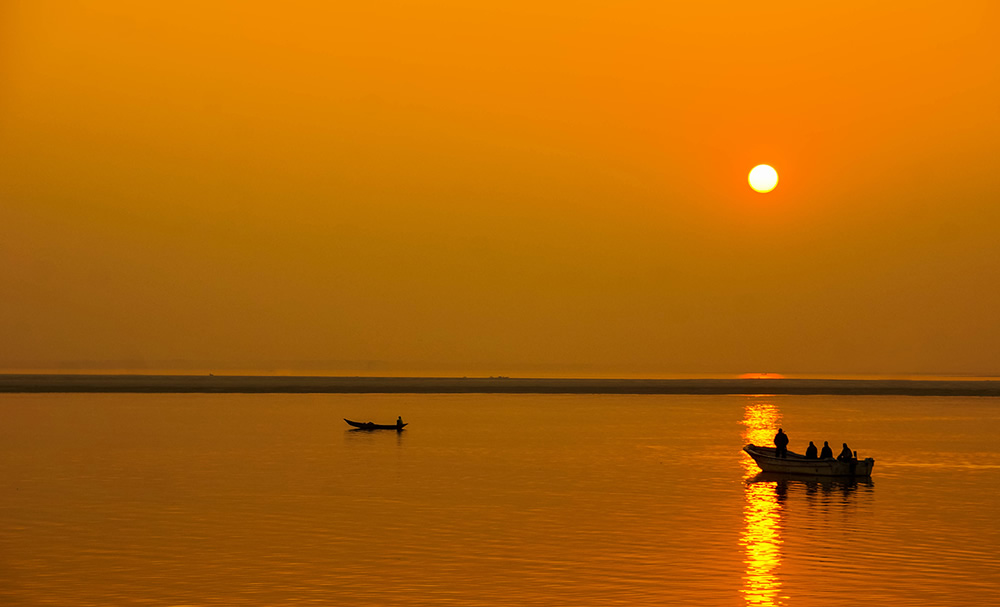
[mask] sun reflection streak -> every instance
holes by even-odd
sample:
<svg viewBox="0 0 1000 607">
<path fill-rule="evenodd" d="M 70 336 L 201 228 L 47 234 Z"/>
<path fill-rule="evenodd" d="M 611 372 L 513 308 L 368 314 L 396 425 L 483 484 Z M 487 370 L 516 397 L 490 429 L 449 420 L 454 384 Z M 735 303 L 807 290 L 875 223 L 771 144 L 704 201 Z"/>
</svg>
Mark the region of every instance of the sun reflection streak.
<svg viewBox="0 0 1000 607">
<path fill-rule="evenodd" d="M 746 569 L 742 591 L 748 605 L 771 607 L 783 604 L 779 595 L 781 585 L 775 572 L 781 563 L 781 507 L 774 482 L 764 483 L 746 483 L 745 490 L 746 503 L 744 509 L 745 529 L 740 539 L 745 551 Z M 745 427 L 743 434 L 744 442 L 766 446 L 773 438 L 774 429 L 780 424 L 781 413 L 772 403 L 754 400 L 746 405 L 743 423 Z M 756 464 L 744 454 L 745 481 L 755 475 L 758 471 Z"/>
</svg>

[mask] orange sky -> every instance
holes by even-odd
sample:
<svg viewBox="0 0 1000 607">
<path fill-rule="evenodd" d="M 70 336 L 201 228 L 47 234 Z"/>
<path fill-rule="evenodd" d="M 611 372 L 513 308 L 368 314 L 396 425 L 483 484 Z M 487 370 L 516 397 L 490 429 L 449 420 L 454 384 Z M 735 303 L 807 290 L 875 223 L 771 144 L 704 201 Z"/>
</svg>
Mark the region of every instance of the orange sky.
<svg viewBox="0 0 1000 607">
<path fill-rule="evenodd" d="M 361 2 L 169 2 L 26 0 L 0 3 L 0 369 L 109 366 L 271 369 L 316 367 L 381 374 L 695 373 L 1000 374 L 1000 5 L 994 2 L 841 3 L 812 6 L 796 2 L 704 2 L 681 8 L 662 2 Z M 774 165 L 782 181 L 770 195 L 751 192 L 745 174 L 759 162 Z"/>
</svg>

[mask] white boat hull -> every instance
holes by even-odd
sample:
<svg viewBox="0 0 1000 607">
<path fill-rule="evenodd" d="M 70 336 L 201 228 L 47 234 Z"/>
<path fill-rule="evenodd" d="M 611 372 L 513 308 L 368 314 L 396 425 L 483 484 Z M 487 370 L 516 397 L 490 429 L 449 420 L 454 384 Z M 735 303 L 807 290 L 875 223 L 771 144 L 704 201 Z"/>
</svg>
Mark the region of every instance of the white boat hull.
<svg viewBox="0 0 1000 607">
<path fill-rule="evenodd" d="M 762 471 L 771 473 L 813 475 L 818 476 L 843 476 L 870 477 L 874 466 L 874 459 L 868 458 L 863 460 L 841 461 L 834 459 L 807 459 L 803 455 L 791 452 L 787 452 L 787 457 L 776 457 L 774 448 L 751 445 L 745 445 L 744 450 L 757 464 Z"/>
</svg>

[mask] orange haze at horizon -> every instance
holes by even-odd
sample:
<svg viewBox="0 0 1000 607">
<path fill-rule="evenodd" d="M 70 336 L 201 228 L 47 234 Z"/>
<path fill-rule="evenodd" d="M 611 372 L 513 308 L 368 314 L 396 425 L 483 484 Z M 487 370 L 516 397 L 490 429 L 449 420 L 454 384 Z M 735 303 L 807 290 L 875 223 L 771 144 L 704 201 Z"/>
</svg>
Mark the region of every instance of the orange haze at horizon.
<svg viewBox="0 0 1000 607">
<path fill-rule="evenodd" d="M 55 2 L 41 0 L 0 7 L 0 145 L 8 152 L 0 166 L 0 303 L 1 369 L 225 364 L 248 369 L 334 363 L 381 370 L 572 369 L 629 374 L 739 373 L 746 368 L 781 369 L 789 374 L 998 374 L 1000 357 L 1000 174 L 995 146 L 1000 137 L 1000 8 L 993 2 L 844 3 L 811 7 L 792 2 L 673 4 L 382 2 L 348 5 L 309 1 L 147 5 L 122 0 Z M 765 161 L 780 169 L 780 185 L 764 197 L 747 188 L 748 168 Z"/>
</svg>

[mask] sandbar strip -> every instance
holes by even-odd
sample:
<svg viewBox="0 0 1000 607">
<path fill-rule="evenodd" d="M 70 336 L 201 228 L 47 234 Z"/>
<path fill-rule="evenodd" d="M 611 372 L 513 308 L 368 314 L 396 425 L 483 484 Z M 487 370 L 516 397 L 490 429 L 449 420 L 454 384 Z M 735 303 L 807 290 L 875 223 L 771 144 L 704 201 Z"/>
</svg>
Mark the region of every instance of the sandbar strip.
<svg viewBox="0 0 1000 607">
<path fill-rule="evenodd" d="M 1000 381 L 984 380 L 737 379 L 584 379 L 562 378 L 444 378 L 374 377 L 166 375 L 26 374 L 0 374 L 0 392 L 13 393 L 365 393 L 424 393 L 429 394 L 486 393 L 539 394 L 623 394 L 754 395 L 758 394 L 825 395 L 987 396 L 1000 396 Z"/>
</svg>

